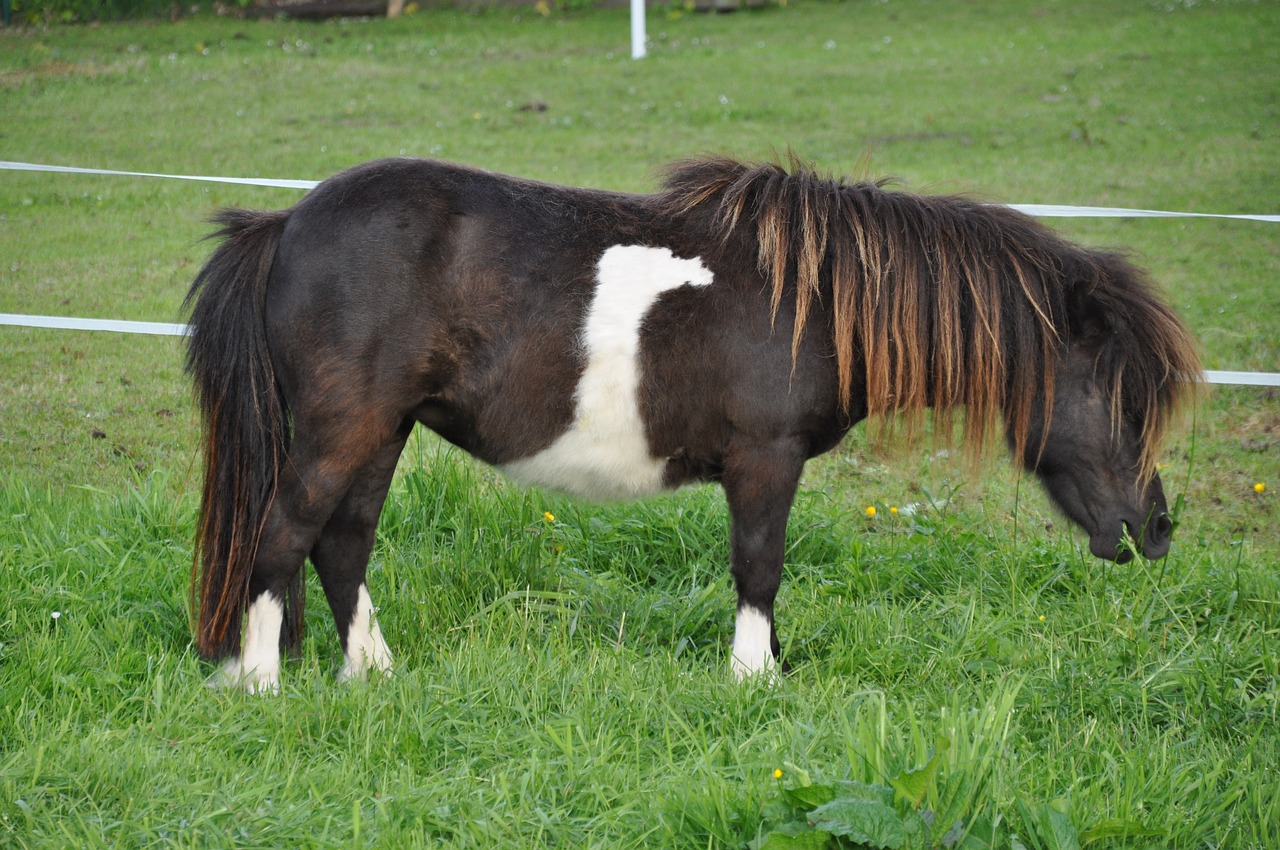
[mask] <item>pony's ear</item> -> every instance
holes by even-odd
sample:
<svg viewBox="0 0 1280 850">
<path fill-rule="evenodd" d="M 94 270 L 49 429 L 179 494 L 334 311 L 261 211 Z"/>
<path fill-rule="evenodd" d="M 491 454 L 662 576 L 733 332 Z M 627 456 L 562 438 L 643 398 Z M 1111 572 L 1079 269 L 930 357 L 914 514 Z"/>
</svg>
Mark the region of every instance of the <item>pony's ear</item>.
<svg viewBox="0 0 1280 850">
<path fill-rule="evenodd" d="M 1100 344 L 1116 334 L 1124 330 L 1124 323 L 1122 318 L 1107 311 L 1098 303 L 1084 299 L 1080 299 L 1070 304 L 1068 311 L 1068 321 L 1070 338 L 1078 342 Z"/>
<path fill-rule="evenodd" d="M 1093 342 L 1099 342 L 1109 335 L 1113 328 L 1107 316 L 1097 313 L 1081 315 L 1077 324 L 1073 329 L 1073 336 L 1084 341 Z"/>
</svg>

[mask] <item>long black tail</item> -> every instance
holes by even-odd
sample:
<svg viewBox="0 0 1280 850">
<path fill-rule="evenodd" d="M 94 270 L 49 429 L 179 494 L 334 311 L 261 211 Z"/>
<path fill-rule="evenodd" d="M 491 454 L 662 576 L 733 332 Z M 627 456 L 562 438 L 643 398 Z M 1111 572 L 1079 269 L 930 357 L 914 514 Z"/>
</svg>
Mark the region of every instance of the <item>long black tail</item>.
<svg viewBox="0 0 1280 850">
<path fill-rule="evenodd" d="M 187 350 L 186 371 L 192 376 L 203 423 L 204 474 L 200 521 L 196 537 L 191 595 L 198 652 L 209 659 L 239 654 L 241 625 L 260 536 L 289 440 L 289 410 L 277 384 L 268 348 L 264 319 L 264 305 L 268 278 L 289 211 L 267 212 L 224 210 L 213 219 L 222 226 L 211 238 L 223 239 L 194 281 L 185 301 L 193 327 Z M 281 648 L 291 649 L 300 644 L 303 602 L 303 570 L 299 570 L 287 593 Z"/>
</svg>

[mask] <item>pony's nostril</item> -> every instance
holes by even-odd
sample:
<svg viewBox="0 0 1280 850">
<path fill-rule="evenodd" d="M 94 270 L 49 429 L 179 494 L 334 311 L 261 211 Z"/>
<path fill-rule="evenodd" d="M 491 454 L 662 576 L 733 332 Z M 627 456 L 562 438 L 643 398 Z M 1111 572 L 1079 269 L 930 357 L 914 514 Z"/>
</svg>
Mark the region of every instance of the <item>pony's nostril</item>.
<svg viewBox="0 0 1280 850">
<path fill-rule="evenodd" d="M 1173 522 L 1168 513 L 1163 513 L 1154 519 L 1154 525 L 1153 529 L 1157 539 L 1167 539 L 1171 534 L 1173 530 Z"/>
</svg>

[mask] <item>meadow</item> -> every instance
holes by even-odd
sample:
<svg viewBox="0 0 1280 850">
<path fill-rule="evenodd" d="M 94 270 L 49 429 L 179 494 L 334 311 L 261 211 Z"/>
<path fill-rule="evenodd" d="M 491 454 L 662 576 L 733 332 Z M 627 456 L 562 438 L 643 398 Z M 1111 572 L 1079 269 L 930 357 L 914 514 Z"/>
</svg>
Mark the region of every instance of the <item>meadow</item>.
<svg viewBox="0 0 1280 850">
<path fill-rule="evenodd" d="M 1229 386 L 1206 393 L 1161 463 L 1179 523 L 1172 553 L 1160 562 L 1104 563 L 1001 456 L 975 473 L 932 446 L 875 443 L 862 427 L 807 470 L 792 518 L 779 614 L 791 673 L 774 687 L 735 684 L 727 673 L 733 606 L 722 495 L 708 486 L 635 505 L 596 506 L 514 486 L 425 433 L 411 441 L 383 517 L 369 581 L 397 666 L 394 677 L 339 687 L 341 652 L 314 583 L 305 645 L 274 698 L 215 691 L 191 644 L 186 601 L 199 479 L 198 428 L 177 338 L 0 327 L 0 847 L 661 847 L 1268 848 L 1280 833 L 1280 392 Z M 709 150 L 757 159 L 792 150 L 830 173 L 892 175 L 913 191 L 973 193 L 994 201 L 1273 214 L 1280 198 L 1280 4 L 1260 1 L 793 2 L 729 15 L 692 14 L 676 3 L 649 10 L 650 57 L 630 60 L 626 10 L 423 10 L 394 21 L 246 21 L 205 12 L 176 20 L 0 30 L 0 159 L 162 173 L 316 179 L 375 156 L 428 156 L 569 184 L 646 191 L 663 162 Z M 291 190 L 134 178 L 0 172 L 0 312 L 182 322 L 181 299 L 209 249 L 206 220 L 219 206 L 285 207 L 301 195 Z M 1054 226 L 1090 245 L 1124 246 L 1148 269 L 1199 339 L 1207 369 L 1280 371 L 1280 230 L 1273 224 L 1205 219 L 1054 219 Z"/>
</svg>

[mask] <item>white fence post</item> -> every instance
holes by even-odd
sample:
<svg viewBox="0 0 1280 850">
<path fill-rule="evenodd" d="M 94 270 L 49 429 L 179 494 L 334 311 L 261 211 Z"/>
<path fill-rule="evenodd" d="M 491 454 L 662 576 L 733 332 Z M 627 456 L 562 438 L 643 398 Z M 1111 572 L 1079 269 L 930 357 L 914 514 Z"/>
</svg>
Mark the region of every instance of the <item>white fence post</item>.
<svg viewBox="0 0 1280 850">
<path fill-rule="evenodd" d="M 646 37 L 645 0 L 631 0 L 631 55 L 633 59 L 640 59 L 646 57 Z"/>
</svg>

